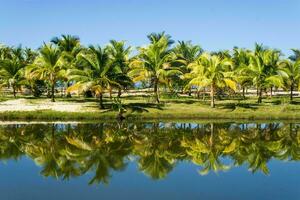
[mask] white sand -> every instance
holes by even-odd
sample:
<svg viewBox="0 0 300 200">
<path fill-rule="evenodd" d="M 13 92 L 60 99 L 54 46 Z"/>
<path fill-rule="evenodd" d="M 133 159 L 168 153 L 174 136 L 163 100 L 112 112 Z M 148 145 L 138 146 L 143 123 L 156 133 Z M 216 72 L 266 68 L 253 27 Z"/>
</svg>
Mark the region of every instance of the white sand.
<svg viewBox="0 0 300 200">
<path fill-rule="evenodd" d="M 60 111 L 75 112 L 79 112 L 90 111 L 94 110 L 95 105 L 92 103 L 85 103 L 67 102 L 63 102 L 57 101 L 59 102 L 53 102 L 52 103 L 50 99 L 33 100 L 27 99 L 17 99 L 15 100 L 11 100 L 0 102 L 0 112 L 13 111 L 32 111 L 47 110 Z"/>
</svg>

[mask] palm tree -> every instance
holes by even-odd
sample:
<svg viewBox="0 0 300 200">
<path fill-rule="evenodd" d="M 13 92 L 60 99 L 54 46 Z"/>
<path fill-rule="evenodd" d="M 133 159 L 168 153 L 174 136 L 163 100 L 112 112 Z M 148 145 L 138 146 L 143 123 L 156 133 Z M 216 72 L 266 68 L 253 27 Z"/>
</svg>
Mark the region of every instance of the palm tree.
<svg viewBox="0 0 300 200">
<path fill-rule="evenodd" d="M 55 85 L 58 80 L 61 79 L 65 71 L 64 62 L 61 52 L 59 48 L 50 44 L 45 44 L 40 48 L 38 57 L 35 59 L 34 63 L 28 66 L 26 70 L 26 76 L 29 77 L 33 77 L 38 79 L 47 81 L 50 85 L 51 89 L 51 94 L 52 102 L 55 102 Z"/>
<path fill-rule="evenodd" d="M 80 47 L 80 41 L 79 37 L 70 35 L 64 35 L 64 34 L 60 36 L 62 37 L 56 37 L 52 38 L 51 42 L 59 47 L 61 51 L 68 52 L 68 53 L 72 53 L 75 49 Z"/>
<path fill-rule="evenodd" d="M 284 80 L 285 84 L 286 87 L 290 89 L 290 100 L 292 103 L 293 97 L 293 92 L 294 88 L 299 88 L 300 84 L 300 60 L 294 62 L 287 60 L 282 60 L 279 65 L 285 73 L 286 75 Z"/>
<path fill-rule="evenodd" d="M 292 50 L 294 54 L 295 55 L 290 56 L 289 59 L 293 61 L 295 61 L 300 60 L 300 50 L 298 49 L 292 49 Z"/>
<path fill-rule="evenodd" d="M 248 87 L 252 85 L 252 81 L 251 77 L 247 72 L 248 68 L 250 64 L 250 56 L 251 52 L 250 50 L 240 49 L 236 47 L 232 50 L 234 51 L 233 56 L 233 63 L 235 75 L 235 80 L 240 86 L 242 90 L 242 95 L 245 100 L 245 90 L 247 86 L 249 86 Z"/>
<path fill-rule="evenodd" d="M 68 35 L 64 35 L 64 34 L 60 36 L 62 37 L 55 37 L 50 41 L 54 44 L 58 46 L 58 47 L 61 51 L 64 58 L 65 64 L 67 68 L 75 68 L 77 63 L 76 57 L 82 49 L 82 47 L 80 43 L 80 38 L 76 36 Z M 70 86 L 70 82 L 68 80 L 67 74 L 65 74 L 64 78 L 67 85 L 68 88 Z M 67 94 L 67 97 L 71 97 L 71 95 L 69 91 Z"/>
<path fill-rule="evenodd" d="M 70 80 L 73 80 L 77 82 L 73 86 L 69 87 L 70 90 L 74 89 L 78 89 L 84 91 L 90 90 L 94 92 L 99 98 L 100 109 L 104 109 L 103 100 L 103 94 L 108 87 L 115 86 L 119 86 L 121 85 L 114 81 L 110 74 L 113 69 L 113 65 L 111 63 L 107 49 L 103 49 L 99 46 L 90 46 L 89 48 L 84 50 L 79 54 L 78 53 L 77 59 L 81 62 L 84 67 L 84 70 L 74 69 L 69 69 L 68 74 Z"/>
<path fill-rule="evenodd" d="M 0 60 L 0 82 L 1 86 L 7 86 L 12 88 L 14 97 L 16 98 L 16 94 L 17 90 L 21 89 L 21 84 L 22 86 L 25 82 L 24 73 L 24 67 L 26 66 L 27 62 L 27 57 L 26 57 L 24 49 L 20 46 L 16 48 L 12 48 L 11 50 L 4 60 Z"/>
<path fill-rule="evenodd" d="M 24 81 L 23 73 L 24 65 L 20 65 L 20 64 L 17 60 L 13 59 L 15 60 L 10 60 L 0 61 L 0 66 L 1 68 L 0 73 L 1 81 L 0 79 L 1 86 L 5 86 L 12 87 L 14 97 L 16 98 L 16 92 L 21 88 L 22 82 L 23 81 Z"/>
<path fill-rule="evenodd" d="M 187 66 L 191 69 L 190 73 L 186 74 L 184 78 L 190 79 L 190 80 L 187 86 L 189 87 L 193 86 L 202 87 L 210 87 L 211 105 L 213 109 L 215 106 L 215 90 L 219 87 L 223 87 L 227 86 L 235 90 L 236 88 L 236 84 L 233 80 L 232 76 L 232 72 L 230 70 L 232 64 L 231 60 L 226 58 L 224 59 L 217 55 L 212 55 L 205 53 L 199 57 L 196 61 Z"/>
<path fill-rule="evenodd" d="M 282 72 L 278 67 L 277 62 L 279 61 L 280 53 L 279 51 L 270 49 L 264 49 L 262 50 L 256 50 L 255 53 L 250 56 L 250 64 L 246 71 L 252 78 L 252 80 L 253 84 L 257 87 L 258 95 L 258 103 L 262 103 L 262 91 L 268 87 L 279 86 L 277 87 L 282 86 Z M 262 48 L 257 48 L 260 49 Z"/>
<path fill-rule="evenodd" d="M 27 65 L 33 63 L 35 59 L 38 55 L 38 53 L 34 50 L 33 50 L 30 48 L 25 48 L 24 51 L 24 59 Z"/>
<path fill-rule="evenodd" d="M 11 48 L 10 48 L 7 46 L 0 44 L 0 60 L 3 60 L 7 58 L 11 58 Z"/>
<path fill-rule="evenodd" d="M 167 42 L 167 46 L 171 46 L 174 42 L 174 40 L 172 40 L 170 35 L 166 34 L 165 34 L 164 30 L 163 32 L 157 33 L 152 33 L 148 35 L 147 36 L 147 37 L 149 40 L 151 44 L 157 43 L 157 42 L 163 38 L 165 38 L 165 39 Z"/>
<path fill-rule="evenodd" d="M 203 49 L 198 45 L 193 45 L 190 41 L 184 42 L 186 41 L 178 41 L 178 43 L 173 50 L 173 54 L 174 53 L 176 58 L 173 64 L 176 66 L 178 66 L 183 74 L 191 72 L 190 71 L 190 69 L 188 67 L 189 64 L 193 62 L 203 53 Z M 176 76 L 174 82 L 178 83 L 182 88 L 186 85 L 188 80 L 182 79 L 180 77 Z M 191 95 L 191 91 L 190 90 L 189 95 Z"/>
<path fill-rule="evenodd" d="M 147 79 L 151 85 L 153 85 L 156 102 L 158 103 L 160 102 L 159 98 L 159 94 L 158 87 L 160 83 L 167 84 L 167 79 L 170 75 L 181 73 L 178 69 L 171 66 L 170 63 L 172 61 L 170 46 L 171 42 L 169 36 L 163 33 L 158 35 L 152 34 L 147 37 L 150 38 L 151 44 L 146 47 L 139 48 L 139 55 L 133 58 L 132 62 L 130 64 L 131 69 L 129 73 L 130 76 L 133 77 L 133 81 L 136 82 Z"/>
<path fill-rule="evenodd" d="M 124 41 L 121 41 L 111 40 L 109 45 L 107 48 L 114 70 L 115 81 L 119 83 L 120 87 L 118 87 L 118 97 L 120 97 L 122 93 L 122 89 L 125 89 L 129 87 L 133 84 L 132 81 L 128 75 L 127 75 L 129 71 L 129 55 L 131 51 L 131 47 L 126 47 Z"/>
</svg>

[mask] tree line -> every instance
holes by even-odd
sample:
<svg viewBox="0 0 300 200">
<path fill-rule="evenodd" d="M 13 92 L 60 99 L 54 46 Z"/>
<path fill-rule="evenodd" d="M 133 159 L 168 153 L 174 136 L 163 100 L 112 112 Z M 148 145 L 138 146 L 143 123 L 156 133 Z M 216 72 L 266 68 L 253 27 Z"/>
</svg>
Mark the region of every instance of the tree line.
<svg viewBox="0 0 300 200">
<path fill-rule="evenodd" d="M 54 38 L 48 43 L 44 43 L 39 49 L 35 50 L 29 48 L 15 47 L 0 45 L 0 86 L 11 89 L 14 96 L 24 88 L 29 89 L 34 96 L 39 96 L 46 92 L 55 102 L 55 90 L 59 87 L 66 88 L 66 96 L 70 97 L 72 92 L 75 91 L 97 97 L 99 101 L 100 108 L 103 109 L 103 95 L 115 91 L 121 96 L 123 91 L 134 88 L 138 85 L 149 88 L 153 88 L 153 94 L 156 102 L 160 104 L 160 92 L 162 88 L 173 94 L 197 92 L 198 97 L 202 92 L 203 96 L 209 91 L 211 100 L 211 107 L 215 107 L 215 98 L 217 94 L 225 94 L 239 93 L 244 99 L 247 89 L 255 89 L 257 94 L 257 102 L 261 104 L 264 93 L 269 92 L 271 96 L 274 89 L 283 89 L 290 92 L 290 101 L 293 101 L 293 91 L 298 90 L 300 86 L 300 50 L 292 49 L 293 55 L 286 59 L 279 49 L 272 49 L 256 43 L 254 50 L 235 47 L 231 50 L 211 52 L 204 51 L 200 46 L 188 41 L 181 41 L 175 42 L 169 35 L 163 32 L 148 34 L 149 44 L 135 48 L 130 47 L 125 41 L 111 40 L 108 45 L 102 47 L 98 45 L 91 45 L 87 47 L 81 44 L 79 37 L 70 35 L 64 35 Z"/>
</svg>

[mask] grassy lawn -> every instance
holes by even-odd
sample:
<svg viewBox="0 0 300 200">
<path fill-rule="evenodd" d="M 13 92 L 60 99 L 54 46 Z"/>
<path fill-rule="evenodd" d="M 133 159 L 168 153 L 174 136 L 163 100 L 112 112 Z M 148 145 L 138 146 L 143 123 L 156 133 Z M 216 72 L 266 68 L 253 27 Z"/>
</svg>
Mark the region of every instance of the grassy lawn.
<svg viewBox="0 0 300 200">
<path fill-rule="evenodd" d="M 125 114 L 126 118 L 135 120 L 152 119 L 248 119 L 257 119 L 271 120 L 278 119 L 300 119 L 300 99 L 296 98 L 292 104 L 289 102 L 287 97 L 274 97 L 271 99 L 264 99 L 262 104 L 256 104 L 256 98 L 248 98 L 245 100 L 238 99 L 234 100 L 227 100 L 225 99 L 216 101 L 216 108 L 210 108 L 209 99 L 205 101 L 189 97 L 182 97 L 174 99 L 163 98 L 161 104 L 152 103 L 152 99 L 149 97 L 127 97 L 122 99 L 122 103 L 127 110 Z M 24 120 L 83 120 L 91 120 L 112 119 L 116 117 L 117 111 L 112 110 L 112 102 L 109 98 L 105 98 L 105 110 L 99 110 L 97 100 L 93 98 L 87 98 L 73 97 L 71 98 L 58 98 L 54 104 L 60 104 L 65 103 L 66 105 L 71 104 L 79 105 L 82 109 L 79 111 L 73 110 L 65 111 L 46 109 L 34 111 L 25 111 L 21 109 L 17 110 L 0 112 L 0 119 L 5 120 L 21 119 Z M 44 98 L 18 97 L 18 99 L 26 99 L 25 104 L 29 104 L 32 106 L 37 106 L 50 103 L 50 99 Z M 0 100 L 2 103 L 8 100 L 16 100 L 10 97 L 2 97 Z M 4 110 L 6 105 L 1 105 Z"/>
</svg>

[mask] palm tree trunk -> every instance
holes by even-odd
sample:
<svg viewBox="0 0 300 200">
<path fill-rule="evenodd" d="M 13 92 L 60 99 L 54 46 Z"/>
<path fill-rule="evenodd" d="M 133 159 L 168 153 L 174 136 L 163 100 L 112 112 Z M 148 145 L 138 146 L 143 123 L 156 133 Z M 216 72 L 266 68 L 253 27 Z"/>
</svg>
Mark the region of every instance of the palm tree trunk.
<svg viewBox="0 0 300 200">
<path fill-rule="evenodd" d="M 213 144 L 213 140 L 214 132 L 214 123 L 210 123 L 210 140 L 209 138 L 210 146 L 214 145 Z"/>
<path fill-rule="evenodd" d="M 293 99 L 293 85 L 291 85 L 290 90 L 290 100 L 292 103 Z"/>
<path fill-rule="evenodd" d="M 55 83 L 52 83 L 51 88 L 51 92 L 52 102 L 55 102 Z"/>
<path fill-rule="evenodd" d="M 67 98 L 71 98 L 72 97 L 70 91 L 67 91 L 67 95 L 66 96 Z M 67 89 L 68 88 L 70 87 L 70 84 L 71 83 L 67 82 L 67 86 L 66 91 Z"/>
<path fill-rule="evenodd" d="M 157 104 L 158 103 L 160 103 L 159 99 L 158 90 L 158 81 L 159 80 L 155 79 L 154 84 L 154 91 Z"/>
<path fill-rule="evenodd" d="M 118 88 L 118 95 L 117 95 L 119 99 L 121 97 L 122 93 L 122 89 L 120 88 Z"/>
<path fill-rule="evenodd" d="M 103 95 L 101 92 L 99 95 L 99 103 L 100 109 L 104 109 L 103 100 Z"/>
<path fill-rule="evenodd" d="M 15 99 L 16 97 L 16 90 L 15 86 L 12 86 L 13 90 L 13 93 Z"/>
<path fill-rule="evenodd" d="M 243 85 L 242 90 L 242 96 L 244 100 L 245 98 L 245 87 Z"/>
<path fill-rule="evenodd" d="M 260 87 L 259 89 L 258 92 L 259 90 L 258 95 L 258 101 L 256 102 L 261 103 L 262 103 L 262 90 Z"/>
<path fill-rule="evenodd" d="M 214 84 L 211 84 L 211 89 L 210 93 L 211 99 L 211 108 L 214 108 L 215 106 L 214 92 Z"/>
</svg>

